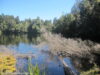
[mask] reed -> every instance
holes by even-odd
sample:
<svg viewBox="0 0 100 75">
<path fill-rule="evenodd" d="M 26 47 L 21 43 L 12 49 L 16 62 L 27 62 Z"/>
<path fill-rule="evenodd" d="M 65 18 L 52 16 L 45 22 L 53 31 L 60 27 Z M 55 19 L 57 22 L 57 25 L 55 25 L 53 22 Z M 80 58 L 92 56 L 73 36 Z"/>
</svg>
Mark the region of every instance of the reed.
<svg viewBox="0 0 100 75">
<path fill-rule="evenodd" d="M 28 69 L 29 75 L 40 75 L 40 70 L 38 65 L 37 63 L 35 67 L 31 62 L 31 59 L 29 59 L 28 65 Z"/>
</svg>

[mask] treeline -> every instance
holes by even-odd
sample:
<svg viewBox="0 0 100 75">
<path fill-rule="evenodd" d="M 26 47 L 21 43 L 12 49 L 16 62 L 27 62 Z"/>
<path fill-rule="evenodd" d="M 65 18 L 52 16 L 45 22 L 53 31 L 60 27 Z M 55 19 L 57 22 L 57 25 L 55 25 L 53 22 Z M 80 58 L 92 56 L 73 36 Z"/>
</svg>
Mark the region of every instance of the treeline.
<svg viewBox="0 0 100 75">
<path fill-rule="evenodd" d="M 58 19 L 55 18 L 53 21 L 53 23 L 49 20 L 45 20 L 45 21 L 39 18 L 39 17 L 35 19 L 27 19 L 23 21 L 21 21 L 20 22 L 19 17 L 16 17 L 2 14 L 1 16 L 0 14 L 0 33 L 6 33 L 4 34 L 12 33 L 17 34 L 22 33 L 26 33 L 34 35 L 40 34 L 42 29 L 43 30 L 45 31 L 45 29 L 56 33 L 61 33 L 64 37 L 77 38 L 77 37 L 85 39 L 90 39 L 96 41 L 100 41 L 100 12 L 100 0 L 77 0 L 75 4 L 72 9 L 71 13 L 64 15 L 63 15 Z"/>
<path fill-rule="evenodd" d="M 41 33 L 40 29 L 43 27 L 47 28 L 47 29 L 52 26 L 52 22 L 49 20 L 45 20 L 45 21 L 41 19 L 38 17 L 35 19 L 27 19 L 23 21 L 20 21 L 19 17 L 18 16 L 16 17 L 2 14 L 0 16 L 0 33 L 5 34 L 23 34 L 28 33 L 29 34 L 36 35 Z M 47 27 L 48 26 L 50 27 Z"/>
<path fill-rule="evenodd" d="M 78 37 L 80 37 L 84 39 L 90 39 L 96 41 L 100 41 L 99 37 L 100 39 L 100 0 L 77 0 L 77 1 L 73 7 L 71 13 L 66 15 L 61 16 L 59 19 L 54 19 L 54 20 L 53 24 L 54 22 L 53 32 L 60 33 L 64 36 L 67 37 L 75 37 L 73 38 Z"/>
</svg>

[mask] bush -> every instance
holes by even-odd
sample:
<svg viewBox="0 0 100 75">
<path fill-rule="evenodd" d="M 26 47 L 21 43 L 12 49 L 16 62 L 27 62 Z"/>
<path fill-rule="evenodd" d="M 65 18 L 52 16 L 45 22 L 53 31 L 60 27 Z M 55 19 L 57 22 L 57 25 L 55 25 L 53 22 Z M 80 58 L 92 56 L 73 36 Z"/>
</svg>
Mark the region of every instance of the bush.
<svg viewBox="0 0 100 75">
<path fill-rule="evenodd" d="M 86 55 L 91 56 L 90 50 L 91 52 L 91 46 L 93 46 L 93 42 L 86 40 L 84 41 L 78 38 L 75 39 L 65 38 L 60 35 L 49 33 L 44 33 L 43 36 L 45 40 L 45 42 L 41 44 L 44 45 L 48 45 L 51 52 L 56 55 L 59 55 L 59 53 L 65 54 L 65 56 L 73 56 L 73 55 L 81 57 L 86 57 L 88 56 Z"/>
</svg>

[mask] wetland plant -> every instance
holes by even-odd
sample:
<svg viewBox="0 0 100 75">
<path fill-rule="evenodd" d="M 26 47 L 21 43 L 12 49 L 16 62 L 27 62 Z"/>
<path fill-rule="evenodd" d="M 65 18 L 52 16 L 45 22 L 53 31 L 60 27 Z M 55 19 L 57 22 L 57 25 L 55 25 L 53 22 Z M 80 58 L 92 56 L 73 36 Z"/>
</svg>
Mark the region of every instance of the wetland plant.
<svg viewBox="0 0 100 75">
<path fill-rule="evenodd" d="M 40 70 L 38 65 L 37 63 L 35 67 L 31 62 L 31 59 L 29 59 L 28 64 L 28 69 L 29 75 L 40 75 Z"/>
</svg>

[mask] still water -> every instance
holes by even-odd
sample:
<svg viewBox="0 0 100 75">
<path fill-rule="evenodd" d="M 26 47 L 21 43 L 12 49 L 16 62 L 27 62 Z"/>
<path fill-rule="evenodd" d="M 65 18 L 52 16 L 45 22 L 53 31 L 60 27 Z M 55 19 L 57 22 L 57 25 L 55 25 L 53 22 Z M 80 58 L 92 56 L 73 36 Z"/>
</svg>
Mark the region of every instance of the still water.
<svg viewBox="0 0 100 75">
<path fill-rule="evenodd" d="M 33 62 L 31 62 L 34 66 L 34 64 L 38 64 L 41 71 L 41 72 L 45 72 L 46 74 L 47 75 L 65 75 L 64 72 L 64 68 L 63 70 L 62 64 L 57 57 L 58 56 L 55 56 L 49 53 L 47 53 L 48 49 L 48 46 L 44 46 L 41 48 L 37 48 L 37 43 L 38 45 L 41 39 L 41 37 L 30 37 L 27 35 L 22 35 L 20 36 L 16 35 L 18 36 L 12 35 L 6 36 L 2 35 L 1 37 L 0 35 L 0 44 L 3 45 L 4 45 L 9 48 L 14 50 L 18 53 L 22 54 L 26 54 L 30 53 L 35 55 L 37 57 L 33 57 L 31 61 Z M 27 70 L 28 60 L 25 58 L 19 58 L 18 57 L 16 66 L 20 73 L 21 72 L 27 72 Z M 69 67 L 71 67 L 74 71 L 73 65 L 72 67 L 70 59 L 66 58 L 65 57 L 67 64 L 68 62 Z"/>
</svg>

